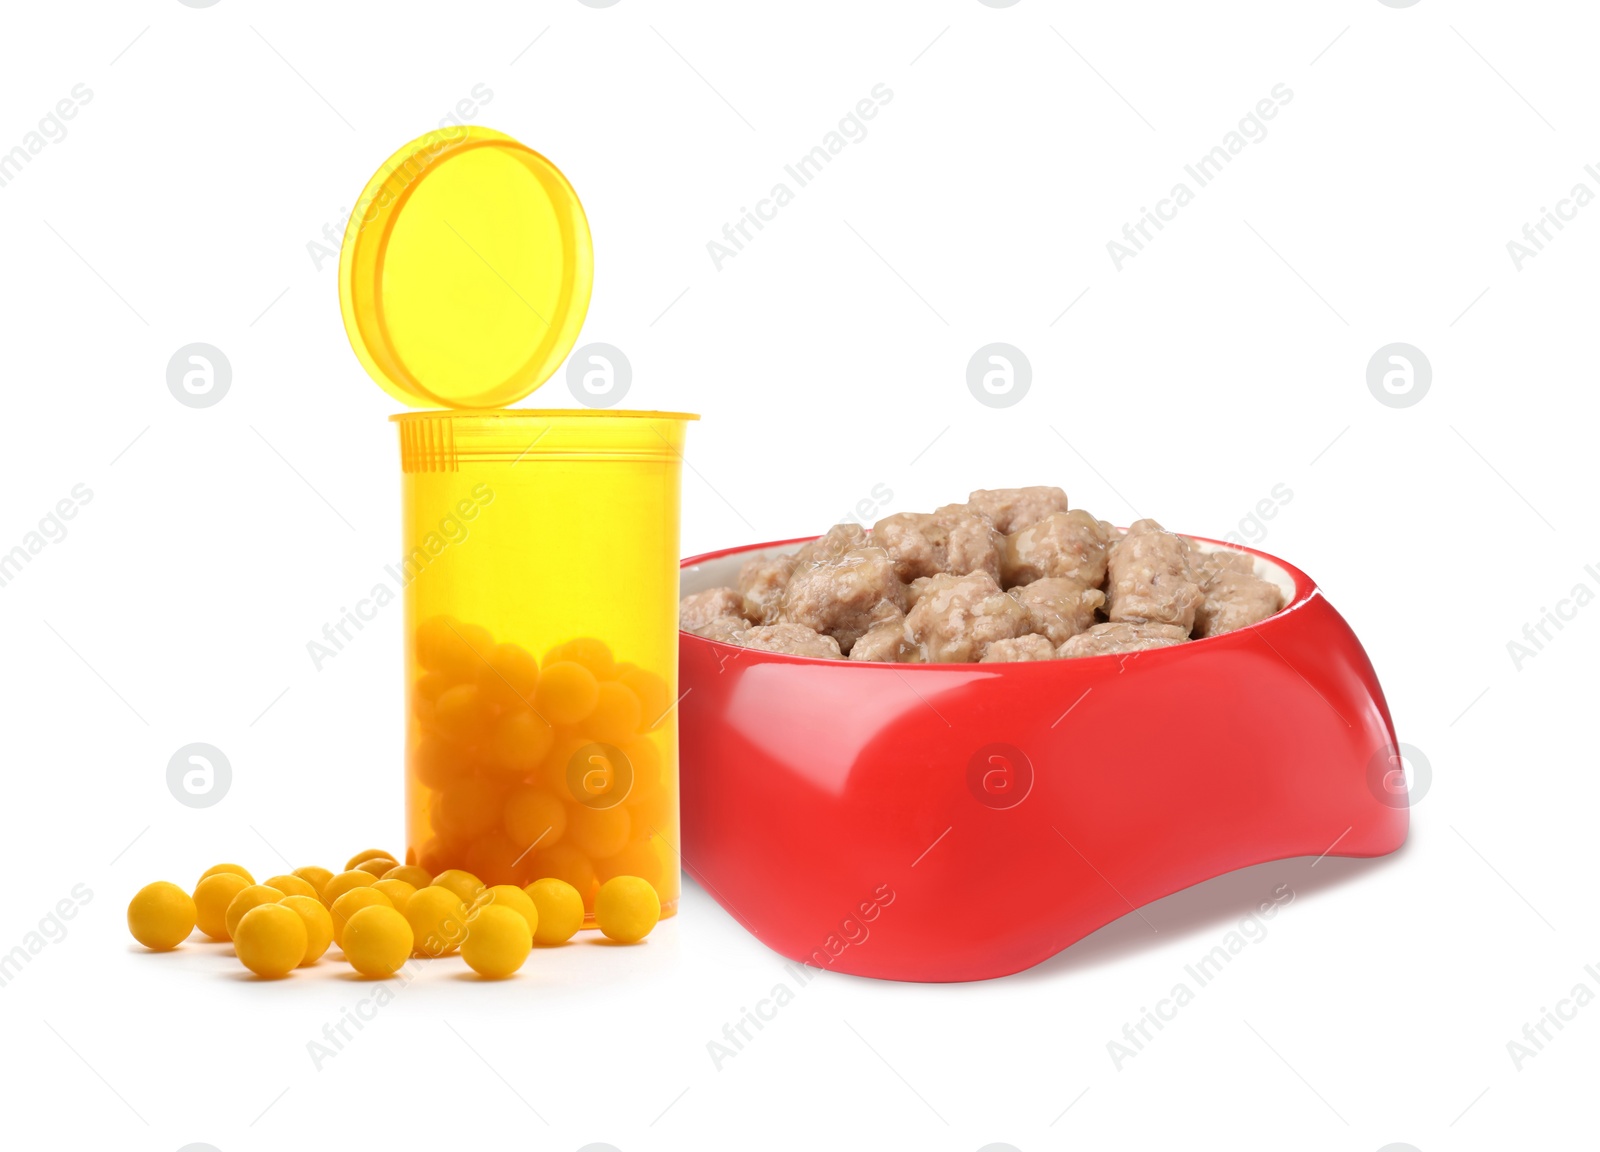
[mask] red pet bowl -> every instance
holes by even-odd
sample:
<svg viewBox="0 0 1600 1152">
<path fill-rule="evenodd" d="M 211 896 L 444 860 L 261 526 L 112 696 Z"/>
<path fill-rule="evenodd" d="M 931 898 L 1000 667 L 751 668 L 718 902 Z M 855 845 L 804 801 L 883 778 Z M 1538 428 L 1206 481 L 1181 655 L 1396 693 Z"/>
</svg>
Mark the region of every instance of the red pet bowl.
<svg viewBox="0 0 1600 1152">
<path fill-rule="evenodd" d="M 1295 856 L 1379 856 L 1398 849 L 1408 833 L 1407 797 L 1390 716 L 1372 666 L 1348 625 L 1303 572 L 1248 548 L 1259 575 L 1280 584 L 1288 606 L 1270 619 L 1232 633 L 1132 655 L 1022 663 L 905 665 L 822 660 L 741 648 L 686 633 L 680 636 L 683 861 L 686 869 L 728 912 L 777 953 L 818 967 L 871 977 L 916 981 L 964 981 L 1004 976 L 1035 965 L 1133 909 L 1233 869 Z M 682 562 L 682 592 L 732 584 L 743 560 L 804 542 L 792 541 L 708 553 Z M 1192 537 L 1207 550 L 1228 546 Z"/>
</svg>

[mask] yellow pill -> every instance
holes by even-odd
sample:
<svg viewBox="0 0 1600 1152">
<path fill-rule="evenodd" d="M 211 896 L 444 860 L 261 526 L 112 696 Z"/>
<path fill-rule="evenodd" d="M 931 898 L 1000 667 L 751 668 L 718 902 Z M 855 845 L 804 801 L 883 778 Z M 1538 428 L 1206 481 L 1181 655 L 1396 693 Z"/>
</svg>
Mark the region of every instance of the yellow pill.
<svg viewBox="0 0 1600 1152">
<path fill-rule="evenodd" d="M 300 895 L 317 898 L 318 894 L 316 887 L 306 879 L 292 874 L 284 874 L 275 876 L 263 881 L 264 886 L 275 888 L 286 896 L 293 895 Z"/>
<path fill-rule="evenodd" d="M 471 680 L 494 646 L 492 635 L 482 626 L 461 623 L 448 616 L 437 616 L 419 625 L 416 635 L 418 657 L 425 668 L 442 673 L 456 683 Z"/>
<path fill-rule="evenodd" d="M 452 783 L 436 796 L 430 817 L 436 830 L 451 839 L 468 840 L 485 831 L 499 820 L 506 784 L 475 778 L 465 778 Z"/>
<path fill-rule="evenodd" d="M 201 880 L 194 891 L 193 896 L 196 908 L 196 922 L 201 931 L 214 940 L 226 941 L 231 938 L 226 922 L 226 913 L 234 897 L 241 891 L 251 886 L 251 882 L 233 871 L 213 874 Z"/>
<path fill-rule="evenodd" d="M 356 870 L 360 864 L 366 861 L 379 858 L 388 859 L 393 859 L 393 855 L 386 850 L 382 849 L 371 848 L 359 852 L 350 858 L 345 865 L 345 871 Z"/>
<path fill-rule="evenodd" d="M 395 867 L 399 866 L 398 861 L 390 857 L 376 857 L 363 861 L 357 865 L 355 870 L 366 872 L 376 878 L 380 878 Z"/>
<path fill-rule="evenodd" d="M 549 792 L 526 784 L 511 790 L 504 802 L 504 827 L 507 834 L 522 850 L 535 845 L 539 848 L 549 848 L 560 841 L 567 824 L 566 810 L 560 800 Z"/>
<path fill-rule="evenodd" d="M 349 921 L 357 911 L 367 907 L 382 906 L 393 908 L 393 904 L 389 897 L 374 886 L 355 888 L 341 895 L 330 907 L 335 942 L 343 947 L 345 932 Z"/>
<path fill-rule="evenodd" d="M 376 877 L 367 872 L 356 870 L 350 870 L 335 875 L 324 885 L 321 895 L 324 903 L 330 907 L 342 895 L 354 888 L 370 886 L 376 882 Z"/>
<path fill-rule="evenodd" d="M 492 703 L 504 707 L 530 707 L 538 676 L 538 663 L 530 653 L 514 643 L 501 643 L 485 654 L 485 662 L 478 667 L 476 681 L 486 698 Z"/>
<path fill-rule="evenodd" d="M 409 900 L 417 890 L 414 885 L 404 880 L 383 878 L 369 889 L 358 889 L 353 891 L 365 891 L 369 890 L 381 893 L 388 898 L 395 909 L 403 913 Z"/>
<path fill-rule="evenodd" d="M 557 878 L 543 878 L 527 886 L 524 891 L 536 908 L 537 919 L 533 926 L 535 941 L 546 946 L 562 944 L 571 938 L 582 926 L 584 918 L 583 896 L 570 884 Z"/>
<path fill-rule="evenodd" d="M 491 979 L 503 979 L 515 973 L 527 959 L 532 947 L 532 930 L 523 915 L 509 907 L 492 904 L 479 910 L 468 924 L 465 938 L 460 947 L 463 960 L 479 975 Z"/>
<path fill-rule="evenodd" d="M 405 915 L 414 937 L 414 948 L 420 955 L 435 957 L 447 955 L 456 949 L 464 935 L 467 916 L 467 907 L 457 894 L 449 888 L 430 886 L 418 890 L 408 903 Z"/>
<path fill-rule="evenodd" d="M 472 765 L 470 757 L 460 747 L 438 735 L 424 733 L 410 754 L 408 762 L 412 776 L 427 788 L 438 790 L 470 773 Z"/>
<path fill-rule="evenodd" d="M 300 965 L 306 953 L 308 944 L 307 931 L 301 916 L 295 910 L 275 903 L 254 906 L 239 919 L 233 939 L 236 953 L 243 964 L 258 976 L 269 979 L 281 978 Z"/>
<path fill-rule="evenodd" d="M 500 884 L 490 887 L 487 891 L 488 900 L 491 905 L 509 908 L 522 916 L 527 921 L 530 932 L 536 931 L 538 916 L 537 908 L 523 889 L 511 884 Z"/>
<path fill-rule="evenodd" d="M 464 903 L 471 904 L 486 886 L 476 875 L 461 869 L 448 869 L 432 879 L 433 886 L 443 887 L 452 890 Z"/>
<path fill-rule="evenodd" d="M 616 855 L 594 861 L 597 875 L 603 883 L 617 876 L 628 875 L 639 877 L 657 887 L 663 877 L 665 869 L 658 838 L 652 837 L 644 840 L 636 840 L 626 846 Z"/>
<path fill-rule="evenodd" d="M 581 664 L 568 660 L 564 660 L 546 665 L 541 673 L 535 692 L 534 702 L 537 712 L 552 724 L 577 724 L 590 714 L 599 702 L 599 683 L 593 672 Z"/>
<path fill-rule="evenodd" d="M 555 739 L 555 729 L 545 719 L 529 710 L 523 709 L 505 715 L 494 724 L 483 747 L 483 753 L 490 767 L 508 775 L 525 776 L 535 771 L 549 751 Z"/>
<path fill-rule="evenodd" d="M 229 903 L 225 915 L 225 925 L 230 939 L 234 937 L 241 918 L 249 911 L 258 906 L 279 903 L 285 894 L 280 891 L 265 885 L 251 885 L 240 890 Z"/>
<path fill-rule="evenodd" d="M 592 859 L 600 859 L 615 855 L 625 847 L 632 833 L 631 819 L 627 810 L 620 805 L 608 808 L 590 808 L 580 805 L 573 807 L 568 820 L 567 841 L 582 851 Z"/>
<path fill-rule="evenodd" d="M 475 683 L 464 683 L 451 688 L 444 692 L 434 704 L 434 725 L 443 734 L 453 740 L 463 743 L 474 741 L 491 716 L 490 705 Z"/>
<path fill-rule="evenodd" d="M 305 880 L 313 886 L 314 894 L 320 900 L 323 889 L 334 874 L 330 870 L 317 866 L 306 866 L 292 870 L 291 874 Z"/>
<path fill-rule="evenodd" d="M 613 681 L 603 681 L 598 686 L 598 698 L 596 706 L 583 722 L 584 731 L 598 741 L 615 744 L 631 739 L 640 729 L 642 722 L 642 706 L 639 699 L 627 685 Z"/>
<path fill-rule="evenodd" d="M 300 895 L 289 895 L 280 902 L 281 906 L 288 908 L 300 916 L 306 931 L 307 942 L 300 966 L 309 966 L 314 964 L 323 956 L 333 939 L 333 922 L 330 912 L 317 898 Z"/>
<path fill-rule="evenodd" d="M 413 932 L 405 917 L 393 908 L 385 905 L 375 905 L 357 910 L 346 926 L 342 946 L 346 958 L 355 970 L 367 977 L 381 979 L 392 976 L 405 962 L 413 949 Z"/>
<path fill-rule="evenodd" d="M 574 799 L 569 782 L 569 774 L 574 758 L 582 751 L 595 743 L 585 735 L 560 735 L 540 766 L 535 778 L 539 785 L 562 800 Z"/>
<path fill-rule="evenodd" d="M 390 879 L 404 881 L 415 889 L 429 886 L 432 881 L 432 874 L 420 866 L 413 864 L 404 864 L 394 867 L 385 873 L 380 879 Z"/>
<path fill-rule="evenodd" d="M 568 661 L 582 665 L 598 678 L 606 678 L 614 675 L 616 666 L 612 652 L 604 641 L 590 637 L 580 637 L 556 646 L 547 652 L 543 664 L 547 668 L 553 663 Z"/>
<path fill-rule="evenodd" d="M 656 674 L 640 668 L 618 665 L 617 680 L 634 692 L 641 705 L 642 727 L 648 730 L 665 718 L 673 702 L 665 680 Z"/>
<path fill-rule="evenodd" d="M 645 938 L 659 922 L 661 910 L 659 898 L 655 890 L 647 881 L 635 876 L 616 876 L 601 886 L 595 900 L 596 923 L 608 938 L 623 944 L 633 944 Z"/>
<path fill-rule="evenodd" d="M 196 904 L 189 894 L 175 884 L 162 881 L 152 883 L 139 890 L 131 900 L 127 910 L 127 920 L 130 932 L 139 943 L 154 951 L 166 951 L 174 949 L 188 937 L 196 925 Z"/>
<path fill-rule="evenodd" d="M 534 855 L 532 862 L 532 874 L 541 878 L 552 878 L 564 881 L 578 892 L 586 907 L 591 907 L 594 894 L 598 886 L 598 880 L 594 866 L 588 856 L 570 844 L 563 842 L 550 849 L 540 851 Z"/>
<path fill-rule="evenodd" d="M 202 873 L 200 880 L 202 881 L 214 875 L 223 874 L 232 874 L 242 877 L 247 885 L 255 883 L 253 876 L 249 871 L 240 865 L 229 863 L 220 863 L 212 866 Z"/>
</svg>

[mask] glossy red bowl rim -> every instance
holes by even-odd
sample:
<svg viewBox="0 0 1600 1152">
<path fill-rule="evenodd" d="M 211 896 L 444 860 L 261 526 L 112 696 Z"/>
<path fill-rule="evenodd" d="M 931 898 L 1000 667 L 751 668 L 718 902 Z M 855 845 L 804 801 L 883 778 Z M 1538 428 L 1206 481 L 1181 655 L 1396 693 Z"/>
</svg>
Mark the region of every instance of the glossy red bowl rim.
<svg viewBox="0 0 1600 1152">
<path fill-rule="evenodd" d="M 788 663 L 835 666 L 844 663 L 859 667 L 881 667 L 936 675 L 939 669 L 1058 667 L 1063 663 L 1075 666 L 1103 667 L 1105 661 L 1125 659 L 1125 654 L 1109 653 L 1085 657 L 983 665 L 973 662 L 955 662 L 912 664 L 813 657 L 748 648 L 698 635 L 680 628 L 680 640 L 687 638 L 735 653 L 755 653 L 763 658 Z M 1294 594 L 1278 612 L 1258 622 L 1230 632 L 1139 652 L 1141 660 L 1168 658 L 1191 650 L 1192 645 L 1203 644 L 1271 625 L 1320 595 L 1319 587 L 1302 570 L 1272 554 L 1244 545 L 1178 532 L 1188 540 L 1234 551 L 1241 551 L 1275 565 L 1288 575 L 1294 587 Z M 680 570 L 746 552 L 797 546 L 820 538 L 820 535 L 729 547 L 691 556 L 680 561 Z"/>
</svg>

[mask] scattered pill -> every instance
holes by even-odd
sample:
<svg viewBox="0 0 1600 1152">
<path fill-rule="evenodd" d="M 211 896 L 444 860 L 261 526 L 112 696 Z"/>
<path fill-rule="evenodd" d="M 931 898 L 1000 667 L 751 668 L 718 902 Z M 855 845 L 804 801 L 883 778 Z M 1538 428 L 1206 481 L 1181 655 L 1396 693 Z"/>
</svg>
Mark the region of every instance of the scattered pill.
<svg viewBox="0 0 1600 1152">
<path fill-rule="evenodd" d="M 592 907 L 593 896 L 598 886 L 598 881 L 595 868 L 588 856 L 570 844 L 564 842 L 549 849 L 537 852 L 533 858 L 533 875 L 563 881 L 575 890 L 586 907 Z"/>
<path fill-rule="evenodd" d="M 365 977 L 382 979 L 391 976 L 405 963 L 413 949 L 413 932 L 405 917 L 388 905 L 374 905 L 357 910 L 346 926 L 341 946 L 350 965 Z"/>
<path fill-rule="evenodd" d="M 197 925 L 204 934 L 215 940 L 228 941 L 231 936 L 226 924 L 226 913 L 231 902 L 239 892 L 250 886 L 252 882 L 234 872 L 221 872 L 203 878 L 194 890 L 193 897 L 195 903 Z"/>
<path fill-rule="evenodd" d="M 381 893 L 388 898 L 393 907 L 403 914 L 410 899 L 418 889 L 406 880 L 386 878 L 377 881 L 370 889 L 356 889 L 352 891 L 364 891 L 369 890 Z"/>
<path fill-rule="evenodd" d="M 491 979 L 503 979 L 515 973 L 523 964 L 531 951 L 532 933 L 528 920 L 514 908 L 498 904 L 491 904 L 478 910 L 468 923 L 465 938 L 460 946 L 462 958 L 478 975 Z"/>
<path fill-rule="evenodd" d="M 280 903 L 300 916 L 306 931 L 307 942 L 300 966 L 309 966 L 316 963 L 323 955 L 333 940 L 333 922 L 330 912 L 317 898 L 301 895 L 291 895 L 285 897 Z"/>
<path fill-rule="evenodd" d="M 368 860 L 378 858 L 393 859 L 392 854 L 383 849 L 372 848 L 358 852 L 348 860 L 345 866 L 345 872 L 357 869 L 360 864 Z"/>
<path fill-rule="evenodd" d="M 313 886 L 315 895 L 320 899 L 323 889 L 334 874 L 330 870 L 317 866 L 306 866 L 292 870 L 292 874 L 305 880 Z"/>
<path fill-rule="evenodd" d="M 510 884 L 492 885 L 487 891 L 489 904 L 509 908 L 519 913 L 527 922 L 531 933 L 537 928 L 538 913 L 537 908 L 524 889 Z"/>
<path fill-rule="evenodd" d="M 429 886 L 418 890 L 408 903 L 405 916 L 412 930 L 415 950 L 421 955 L 435 957 L 447 955 L 457 949 L 464 934 L 468 907 L 452 889 L 436 886 Z"/>
<path fill-rule="evenodd" d="M 236 953 L 243 964 L 258 976 L 269 979 L 281 978 L 299 966 L 307 951 L 307 930 L 299 913 L 276 902 L 251 907 L 239 920 L 233 939 Z"/>
<path fill-rule="evenodd" d="M 470 904 L 477 899 L 478 895 L 487 886 L 475 875 L 461 869 L 448 869 L 433 878 L 432 885 L 452 890 L 463 902 Z"/>
<path fill-rule="evenodd" d="M 348 870 L 332 877 L 324 886 L 321 893 L 324 903 L 330 907 L 342 895 L 354 888 L 369 886 L 376 882 L 376 878 L 367 872 L 356 870 Z"/>
<path fill-rule="evenodd" d="M 293 895 L 299 895 L 317 898 L 318 890 L 311 882 L 299 876 L 292 874 L 282 874 L 270 878 L 262 882 L 266 886 L 275 888 L 286 896 Z"/>
<path fill-rule="evenodd" d="M 620 943 L 633 944 L 645 938 L 659 922 L 661 909 L 658 895 L 650 883 L 636 876 L 616 876 L 601 886 L 595 900 L 595 915 L 598 926 L 607 937 Z"/>
<path fill-rule="evenodd" d="M 416 889 L 429 886 L 432 882 L 432 873 L 416 864 L 402 864 L 395 867 L 386 872 L 381 879 L 392 879 L 404 881 Z"/>
<path fill-rule="evenodd" d="M 524 891 L 537 910 L 537 919 L 534 925 L 534 939 L 541 945 L 550 946 L 565 943 L 582 927 L 584 916 L 583 900 L 577 889 L 565 881 L 554 878 L 544 878 L 529 884 Z"/>
<path fill-rule="evenodd" d="M 365 872 L 376 878 L 380 878 L 395 867 L 399 866 L 399 862 L 390 857 L 376 857 L 363 861 L 357 865 L 355 870 Z"/>
<path fill-rule="evenodd" d="M 229 939 L 235 936 L 239 922 L 247 912 L 261 905 L 279 903 L 285 894 L 274 888 L 260 884 L 248 886 L 240 890 L 229 903 L 225 915 L 225 924 Z"/>
<path fill-rule="evenodd" d="M 127 908 L 127 920 L 130 932 L 139 943 L 154 951 L 168 951 L 175 948 L 187 938 L 196 926 L 196 904 L 187 892 L 171 882 L 159 881 L 145 886 L 136 893 Z"/>
<path fill-rule="evenodd" d="M 353 888 L 337 898 L 329 908 L 333 926 L 334 941 L 342 948 L 348 923 L 355 913 L 366 907 L 383 906 L 393 908 L 393 904 L 389 897 L 372 886 Z"/>
<path fill-rule="evenodd" d="M 242 877 L 248 885 L 255 882 L 252 874 L 246 869 L 239 865 L 230 863 L 221 863 L 212 866 L 202 873 L 200 880 L 204 880 L 214 875 L 223 874 L 232 874 Z"/>
</svg>

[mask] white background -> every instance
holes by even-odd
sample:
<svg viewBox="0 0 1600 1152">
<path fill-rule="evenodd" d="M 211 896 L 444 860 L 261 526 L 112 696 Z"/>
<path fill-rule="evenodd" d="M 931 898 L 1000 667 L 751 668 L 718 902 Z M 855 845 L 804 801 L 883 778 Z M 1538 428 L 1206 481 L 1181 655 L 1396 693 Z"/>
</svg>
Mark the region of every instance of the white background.
<svg viewBox="0 0 1600 1152">
<path fill-rule="evenodd" d="M 79 483 L 94 497 L 0 594 L 7 784 L 0 953 L 20 944 L 78 883 L 93 896 L 0 993 L 7 1145 L 233 1149 L 467 1143 L 543 1148 L 1100 1148 L 1493 1149 L 1589 1143 L 1600 1007 L 1588 1006 L 1518 1071 L 1505 1046 L 1600 964 L 1593 881 L 1595 637 L 1600 609 L 1586 608 L 1519 670 L 1506 644 L 1581 582 L 1600 591 L 1592 511 L 1598 207 L 1588 207 L 1519 271 L 1505 245 L 1600 163 L 1591 5 L 1356 1 L 1304 4 L 862 3 L 357 3 L 137 2 L 6 7 L 0 149 L 9 149 L 80 82 L 93 97 L 0 193 L 5 394 L 0 550 L 10 550 Z M 821 974 L 735 1059 L 715 1068 L 705 1044 L 789 974 L 691 882 L 682 913 L 641 948 L 541 952 L 512 984 L 477 986 L 436 965 L 317 1071 L 305 1045 L 374 990 L 320 971 L 279 984 L 250 983 L 216 945 L 146 956 L 126 936 L 122 909 L 138 886 L 237 858 L 264 874 L 399 840 L 402 790 L 398 610 L 317 672 L 305 646 L 396 557 L 398 488 L 391 401 L 362 374 L 340 327 L 333 263 L 309 252 L 394 147 L 434 125 L 480 83 L 493 94 L 472 116 L 547 153 L 580 190 L 596 237 L 596 288 L 583 338 L 624 348 L 635 374 L 627 406 L 698 410 L 685 480 L 684 553 L 819 531 L 883 484 L 888 511 L 931 508 L 981 486 L 1056 482 L 1097 514 L 1220 537 L 1281 483 L 1294 493 L 1257 539 L 1317 578 L 1369 647 L 1403 739 L 1432 765 L 1406 848 L 1384 861 L 1283 861 L 1200 886 L 1114 924 L 1028 974 L 982 985 L 913 987 Z M 1261 939 L 1119 1071 L 1106 1046 L 1280 883 L 1296 893 Z M 1120 272 L 1105 247 L 1280 82 L 1294 98 L 1243 153 Z M 831 165 L 719 272 L 705 247 L 880 82 L 894 97 Z M 166 760 L 192 740 L 225 749 L 235 776 L 224 802 L 196 812 L 167 793 Z M 225 351 L 233 387 L 214 408 L 182 407 L 165 386 L 168 357 L 194 340 Z M 964 382 L 971 353 L 996 340 L 1024 350 L 1034 384 L 1013 408 L 980 406 Z M 1368 358 L 1394 340 L 1424 350 L 1433 387 L 1413 408 L 1381 405 L 1365 383 Z M 528 403 L 573 405 L 560 374 Z"/>
</svg>

